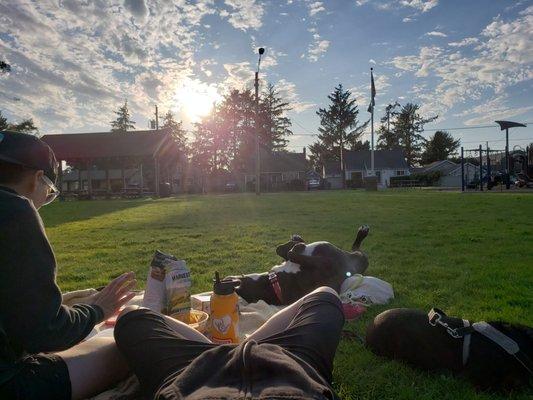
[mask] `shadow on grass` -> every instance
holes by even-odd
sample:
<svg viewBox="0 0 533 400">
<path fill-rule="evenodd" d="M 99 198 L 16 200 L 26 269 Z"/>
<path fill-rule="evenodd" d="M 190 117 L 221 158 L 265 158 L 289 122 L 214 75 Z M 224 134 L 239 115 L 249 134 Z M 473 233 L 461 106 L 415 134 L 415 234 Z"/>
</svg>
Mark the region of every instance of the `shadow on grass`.
<svg viewBox="0 0 533 400">
<path fill-rule="evenodd" d="M 41 209 L 40 212 L 46 228 L 52 228 L 67 223 L 85 220 L 104 215 L 110 213 L 141 206 L 153 203 L 156 200 L 148 199 L 138 199 L 134 200 L 104 200 L 82 201 L 67 201 L 63 202 L 57 201 Z"/>
</svg>

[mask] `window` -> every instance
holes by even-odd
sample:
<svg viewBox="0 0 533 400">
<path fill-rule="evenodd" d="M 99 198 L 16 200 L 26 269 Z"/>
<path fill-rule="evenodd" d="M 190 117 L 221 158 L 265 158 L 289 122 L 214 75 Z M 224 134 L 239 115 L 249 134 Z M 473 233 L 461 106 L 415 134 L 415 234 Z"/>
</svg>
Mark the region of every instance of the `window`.
<svg viewBox="0 0 533 400">
<path fill-rule="evenodd" d="M 397 170 L 396 172 L 396 176 L 403 176 L 405 175 L 405 171 L 403 170 Z"/>
</svg>

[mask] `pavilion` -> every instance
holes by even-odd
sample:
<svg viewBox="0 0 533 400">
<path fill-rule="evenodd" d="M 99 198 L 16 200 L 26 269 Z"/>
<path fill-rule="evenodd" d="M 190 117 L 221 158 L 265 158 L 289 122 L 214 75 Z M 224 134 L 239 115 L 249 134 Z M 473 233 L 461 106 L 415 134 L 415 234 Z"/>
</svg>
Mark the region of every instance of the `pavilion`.
<svg viewBox="0 0 533 400">
<path fill-rule="evenodd" d="M 172 191 L 176 191 L 176 177 L 179 173 L 180 163 L 182 156 L 178 145 L 167 130 L 157 130 L 118 132 L 52 134 L 41 137 L 53 150 L 60 165 L 58 180 L 59 187 L 79 196 L 86 196 L 119 194 L 124 195 L 161 194 L 161 183 L 169 183 Z M 74 188 L 67 184 L 63 186 L 65 174 L 63 170 L 63 160 L 71 169 L 67 172 L 71 176 L 76 173 L 78 181 Z M 133 175 L 138 176 L 135 185 L 130 185 L 129 178 Z M 122 184 L 117 188 L 117 177 Z M 99 183 L 94 186 L 93 181 Z"/>
</svg>

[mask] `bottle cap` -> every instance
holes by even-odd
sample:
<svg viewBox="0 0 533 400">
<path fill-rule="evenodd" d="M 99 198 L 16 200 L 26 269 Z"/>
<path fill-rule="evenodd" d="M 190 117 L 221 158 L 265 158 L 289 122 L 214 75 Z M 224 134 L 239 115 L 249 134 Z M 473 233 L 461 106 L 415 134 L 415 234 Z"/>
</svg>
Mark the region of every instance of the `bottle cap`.
<svg viewBox="0 0 533 400">
<path fill-rule="evenodd" d="M 214 286 L 213 290 L 216 295 L 229 295 L 235 292 L 235 288 L 240 285 L 240 280 L 234 280 L 230 279 L 226 280 L 220 280 L 219 272 L 217 270 L 215 273 Z"/>
</svg>

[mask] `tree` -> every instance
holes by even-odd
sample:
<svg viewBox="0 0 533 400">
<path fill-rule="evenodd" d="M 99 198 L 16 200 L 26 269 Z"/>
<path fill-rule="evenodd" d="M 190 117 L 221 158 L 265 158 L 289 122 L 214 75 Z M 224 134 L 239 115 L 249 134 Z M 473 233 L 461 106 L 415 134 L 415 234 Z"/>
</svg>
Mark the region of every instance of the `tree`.
<svg viewBox="0 0 533 400">
<path fill-rule="evenodd" d="M 418 111 L 420 107 L 418 104 L 408 103 L 398 111 L 391 111 L 391 120 L 392 130 L 397 138 L 399 144 L 404 150 L 407 163 L 411 166 L 413 166 L 419 163 L 421 156 L 423 144 L 425 143 L 425 138 L 420 134 L 423 130 L 424 125 L 437 119 L 437 116 L 425 118 L 419 115 Z"/>
<path fill-rule="evenodd" d="M 292 124 L 286 113 L 291 110 L 290 104 L 282 99 L 279 93 L 273 84 L 269 84 L 260 101 L 260 113 L 259 118 L 262 129 L 261 135 L 262 137 L 262 144 L 269 150 L 279 151 L 286 148 L 288 141 L 286 137 L 292 134 L 291 128 Z"/>
<path fill-rule="evenodd" d="M 398 137 L 395 131 L 390 128 L 392 118 L 393 118 L 395 110 L 401 105 L 397 102 L 393 104 L 388 104 L 385 110 L 385 115 L 380 119 L 381 125 L 377 131 L 378 139 L 376 148 L 379 150 L 391 150 L 400 146 Z"/>
<path fill-rule="evenodd" d="M 346 148 L 353 147 L 357 142 L 368 124 L 368 121 L 360 125 L 358 119 L 359 110 L 355 98 L 351 98 L 351 92 L 342 88 L 344 87 L 340 83 L 328 97 L 330 103 L 327 108 L 321 108 L 316 112 L 320 119 L 320 123 L 318 141 L 314 145 L 310 146 L 311 157 L 313 161 L 319 160 L 323 163 L 329 161 L 335 161 L 339 162 L 343 176 L 343 186 L 345 186 L 345 177 L 344 152 Z M 316 154 L 317 151 L 322 154 Z"/>
<path fill-rule="evenodd" d="M 10 72 L 11 72 L 11 66 L 4 61 L 0 60 L 0 74 L 6 74 Z"/>
<path fill-rule="evenodd" d="M 128 107 L 127 101 L 126 99 L 124 105 L 114 112 L 117 116 L 116 120 L 111 122 L 112 129 L 110 130 L 113 132 L 126 132 L 135 128 L 135 122 L 131 120 L 130 113 Z"/>
<path fill-rule="evenodd" d="M 167 129 L 178 145 L 181 151 L 185 152 L 187 145 L 186 131 L 183 129 L 181 121 L 176 121 L 173 113 L 169 110 L 163 117 L 163 123 L 162 128 Z"/>
<path fill-rule="evenodd" d="M 23 119 L 18 123 L 9 123 L 6 119 L 2 114 L 0 110 L 0 130 L 10 130 L 10 131 L 26 133 L 31 134 L 38 134 L 38 128 L 36 127 L 32 118 Z"/>
<path fill-rule="evenodd" d="M 444 131 L 438 131 L 425 143 L 425 150 L 422 155 L 421 162 L 423 164 L 428 164 L 435 161 L 445 160 L 451 155 L 455 153 L 460 144 L 460 139 L 455 140 L 452 135 Z"/>
</svg>

